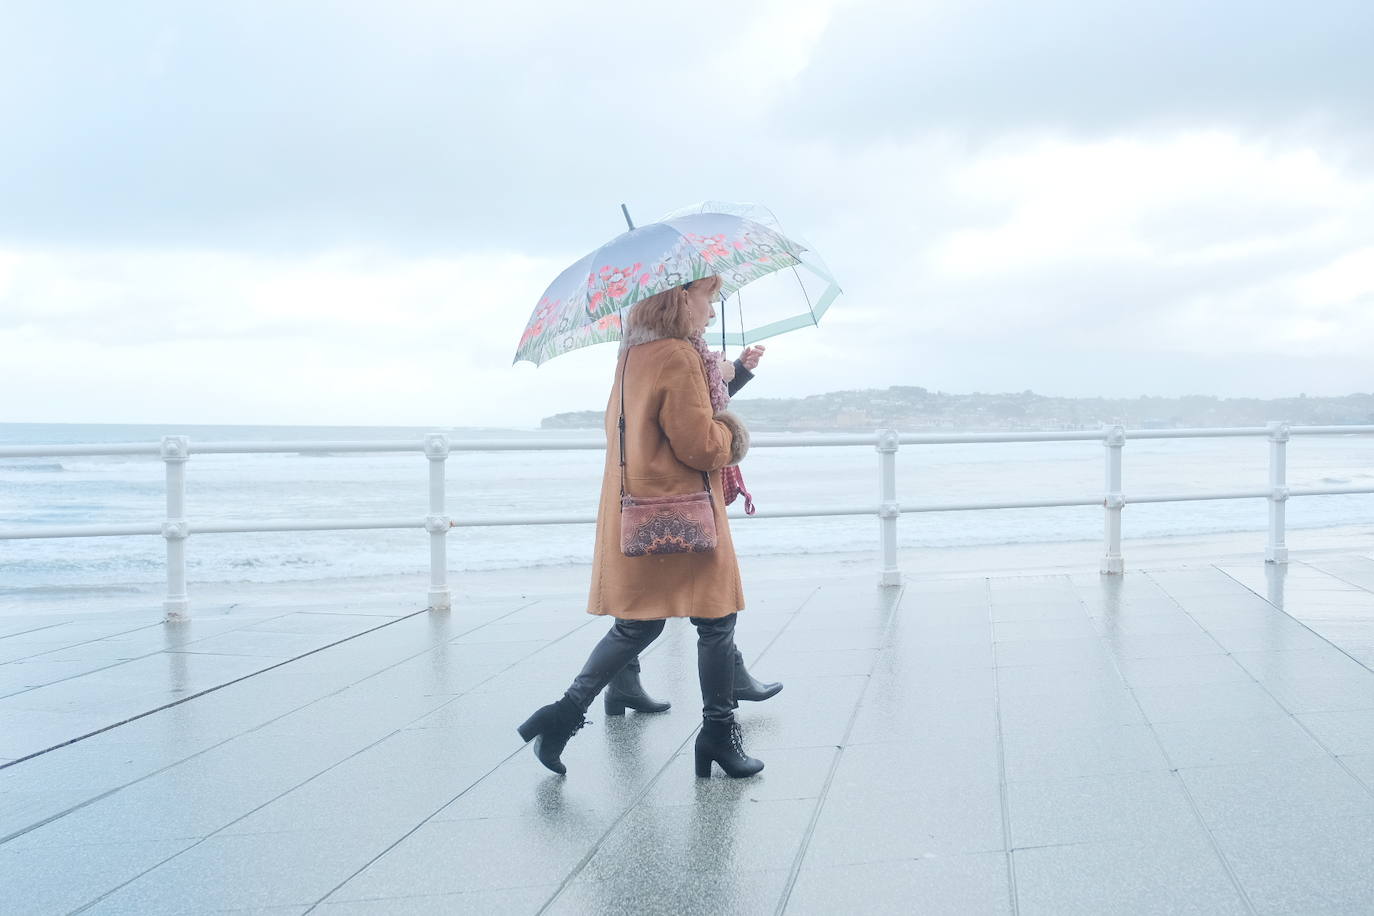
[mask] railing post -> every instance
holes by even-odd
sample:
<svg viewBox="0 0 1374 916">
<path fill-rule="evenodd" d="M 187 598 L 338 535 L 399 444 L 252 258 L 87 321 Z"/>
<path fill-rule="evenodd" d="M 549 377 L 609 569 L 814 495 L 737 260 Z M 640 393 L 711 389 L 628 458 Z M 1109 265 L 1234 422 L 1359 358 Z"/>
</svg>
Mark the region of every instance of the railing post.
<svg viewBox="0 0 1374 916">
<path fill-rule="evenodd" d="M 1286 502 L 1289 497 L 1289 490 L 1286 484 L 1286 445 L 1290 438 L 1290 424 L 1279 421 L 1271 421 L 1267 424 L 1269 431 L 1270 455 L 1269 539 L 1266 549 L 1266 563 L 1285 564 L 1289 561 L 1285 538 L 1286 516 Z"/>
<path fill-rule="evenodd" d="M 883 559 L 883 566 L 880 583 L 884 588 L 901 585 L 901 574 L 897 564 L 897 521 L 901 513 L 896 494 L 896 456 L 900 443 L 898 431 L 891 429 L 878 430 L 876 448 L 879 455 L 880 497 L 879 513 Z"/>
<path fill-rule="evenodd" d="M 445 484 L 446 460 L 450 451 L 450 445 L 445 434 L 427 434 L 425 441 L 425 452 L 429 462 L 429 511 L 425 526 L 430 535 L 431 579 L 428 601 L 429 608 L 433 610 L 448 610 L 452 604 L 447 579 L 446 537 L 451 527 L 451 518 L 446 514 L 445 501 Z"/>
<path fill-rule="evenodd" d="M 1106 471 L 1104 507 L 1105 511 L 1105 552 L 1101 565 L 1101 574 L 1118 575 L 1124 573 L 1124 563 L 1121 551 L 1121 513 L 1126 501 L 1122 493 L 1122 454 L 1126 439 L 1124 426 L 1119 425 L 1105 427 L 1103 443 L 1106 451 Z"/>
<path fill-rule="evenodd" d="M 166 541 L 167 569 L 167 595 L 163 605 L 167 620 L 182 620 L 188 616 L 189 604 L 186 587 L 186 570 L 185 543 L 190 531 L 185 518 L 185 466 L 189 456 L 189 438 L 184 436 L 164 436 L 161 441 L 161 457 L 165 464 L 166 480 L 166 514 L 161 533 Z"/>
</svg>

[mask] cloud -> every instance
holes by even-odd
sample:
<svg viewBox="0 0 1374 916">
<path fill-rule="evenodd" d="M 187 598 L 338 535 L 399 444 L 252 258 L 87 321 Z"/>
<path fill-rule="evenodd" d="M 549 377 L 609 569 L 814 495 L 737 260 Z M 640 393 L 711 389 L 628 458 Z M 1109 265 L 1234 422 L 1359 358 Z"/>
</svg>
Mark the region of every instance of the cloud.
<svg viewBox="0 0 1374 916">
<path fill-rule="evenodd" d="M 1350 354 L 1353 342 L 1374 343 L 1374 316 L 1359 301 L 1368 287 L 1350 283 L 1358 269 L 1346 266 L 1374 228 L 1374 179 L 1347 172 L 1309 148 L 1283 149 L 1245 143 L 1234 135 L 1213 131 L 1160 138 L 1088 142 L 1044 141 L 1009 153 L 997 152 L 963 170 L 951 180 L 958 186 L 1012 205 L 994 224 L 959 229 L 930 249 L 927 261 L 939 283 L 958 285 L 960 308 L 946 315 L 951 327 L 963 320 L 975 290 L 1003 296 L 1002 304 L 987 301 L 982 313 L 993 312 L 1004 327 L 1056 327 L 1068 339 L 1092 338 L 1085 328 L 1108 325 L 1167 352 L 1282 352 L 1298 339 L 1311 351 Z M 1318 277 L 1335 275 L 1346 282 L 1324 285 Z M 1314 309 L 1324 309 L 1326 318 L 1314 325 Z"/>
<path fill-rule="evenodd" d="M 537 405 L 514 417 L 508 403 L 531 387 L 528 375 L 512 379 L 509 368 L 519 334 L 543 286 L 564 260 L 509 253 L 429 259 L 360 251 L 338 252 L 302 259 L 170 249 L 109 252 L 0 251 L 0 393 L 0 411 L 10 419 L 51 420 L 55 412 L 74 420 L 92 420 L 104 413 L 119 422 L 149 418 L 185 422 L 384 423 L 401 422 L 532 425 L 544 414 Z M 553 399 L 562 410 L 574 404 Z"/>
<path fill-rule="evenodd" d="M 717 195 L 731 182 L 730 148 L 790 73 L 806 63 L 805 43 L 818 39 L 828 5 L 698 3 L 691 11 L 622 2 L 587 7 L 523 2 L 498 5 L 316 2 L 195 5 L 148 2 L 96 7 L 30 6 L 0 36 L 0 87 L 0 116 L 0 121 L 20 125 L 0 148 L 0 240 L 22 243 L 219 247 L 278 252 L 308 252 L 361 244 L 440 254 L 457 249 L 558 247 L 575 238 L 586 248 L 618 225 L 620 201 L 639 202 L 646 213 Z M 749 48 L 732 36 L 757 36 L 760 45 Z"/>
<path fill-rule="evenodd" d="M 815 134 L 837 131 L 853 136 L 901 136 L 934 129 L 966 130 L 984 136 L 1031 128 L 1099 134 L 1134 126 L 1160 124 L 1177 130 L 1221 122 L 1265 134 L 1279 122 L 1314 120 L 1341 132 L 1369 133 L 1367 101 L 1374 89 L 1374 73 L 1368 65 L 1367 36 L 1374 32 L 1374 7 L 1362 0 L 1316 0 L 1299 6 L 1274 2 L 1167 0 L 1153 3 L 1113 0 L 1087 4 L 1073 0 L 963 0 L 959 2 L 892 4 L 871 0 L 838 17 L 812 55 L 813 65 L 799 77 L 779 118 Z"/>
<path fill-rule="evenodd" d="M 399 339 L 445 337 L 456 344 L 458 336 L 500 329 L 517 334 L 525 316 L 503 306 L 532 301 L 542 289 L 541 280 L 561 259 L 492 252 L 441 259 L 354 250 L 297 258 L 179 249 L 75 251 L 0 251 L 0 327 L 38 327 L 69 339 L 114 344 L 234 338 L 307 337 L 315 340 L 355 335 L 361 329 Z"/>
<path fill-rule="evenodd" d="M 784 184 L 778 176 L 810 141 L 880 149 L 883 139 L 941 144 L 967 152 L 1028 131 L 1107 135 L 1119 130 L 1220 128 L 1258 138 L 1305 136 L 1358 156 L 1370 125 L 1365 102 L 1374 92 L 1362 38 L 1374 30 L 1374 8 L 1365 2 L 1318 0 L 1298 10 L 1286 4 L 1077 2 L 807 3 L 697 4 L 691 12 L 617 1 L 588 8 L 529 2 L 502 5 L 314 2 L 192 5 L 145 1 L 111 6 L 26 5 L 0 36 L 0 119 L 12 126 L 0 151 L 0 243 L 207 248 L 304 253 L 367 245 L 440 256 L 456 250 L 589 248 L 618 226 L 620 201 L 646 214 L 706 198 L 779 200 L 835 193 L 833 188 Z"/>
</svg>

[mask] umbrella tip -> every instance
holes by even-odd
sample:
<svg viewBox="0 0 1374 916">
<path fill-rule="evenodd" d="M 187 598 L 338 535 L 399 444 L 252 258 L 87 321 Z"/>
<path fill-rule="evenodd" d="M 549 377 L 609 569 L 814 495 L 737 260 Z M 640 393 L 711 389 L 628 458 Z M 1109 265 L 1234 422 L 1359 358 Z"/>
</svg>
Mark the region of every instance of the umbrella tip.
<svg viewBox="0 0 1374 916">
<path fill-rule="evenodd" d="M 635 227 L 627 208 L 626 203 L 621 203 L 621 209 L 627 224 L 629 230 L 633 231 Z"/>
</svg>

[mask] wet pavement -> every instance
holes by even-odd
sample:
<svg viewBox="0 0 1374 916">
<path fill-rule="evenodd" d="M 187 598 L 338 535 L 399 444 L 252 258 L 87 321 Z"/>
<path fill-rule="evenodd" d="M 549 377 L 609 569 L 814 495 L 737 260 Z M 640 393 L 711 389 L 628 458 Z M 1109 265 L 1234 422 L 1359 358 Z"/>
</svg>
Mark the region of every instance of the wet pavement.
<svg viewBox="0 0 1374 916">
<path fill-rule="evenodd" d="M 1351 553 L 1314 556 L 1285 568 L 1208 563 L 1127 573 L 910 579 L 902 589 L 877 589 L 870 574 L 749 580 L 737 638 L 758 677 L 787 682 L 779 697 L 740 709 L 747 749 L 768 765 L 754 780 L 695 779 L 690 755 L 699 711 L 692 627 L 676 620 L 644 657 L 645 685 L 674 704 L 670 713 L 606 718 L 598 704 L 565 753 L 567 778 L 541 769 L 514 729 L 533 708 L 557 698 L 607 624 L 581 613 L 581 589 L 521 589 L 466 597 L 443 614 L 376 600 L 205 610 L 188 624 L 151 623 L 146 612 L 0 618 L 0 837 L 0 895 L 5 913 L 843 913 L 1368 913 L 1374 891 L 1374 557 Z"/>
</svg>

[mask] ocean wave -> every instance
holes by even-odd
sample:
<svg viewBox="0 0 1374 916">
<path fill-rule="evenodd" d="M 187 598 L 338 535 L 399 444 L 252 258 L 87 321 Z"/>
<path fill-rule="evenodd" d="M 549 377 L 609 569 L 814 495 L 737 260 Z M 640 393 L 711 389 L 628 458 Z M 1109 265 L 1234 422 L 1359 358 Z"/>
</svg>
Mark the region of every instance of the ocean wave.
<svg viewBox="0 0 1374 916">
<path fill-rule="evenodd" d="M 1340 485 L 1352 483 L 1351 482 L 1350 478 L 1324 477 L 1320 479 L 1320 483 L 1328 485 Z"/>
<path fill-rule="evenodd" d="M 294 556 L 284 557 L 274 556 L 269 558 L 249 557 L 230 560 L 222 565 L 234 569 L 303 568 L 324 565 L 332 561 L 300 556 Z"/>
<path fill-rule="evenodd" d="M 8 463 L 11 459 L 0 461 L 0 470 L 24 472 L 49 473 L 62 472 L 67 470 L 61 462 L 21 463 Z"/>
<path fill-rule="evenodd" d="M 68 595 L 85 596 L 90 595 L 141 594 L 148 593 L 149 589 L 127 584 L 115 585 L 100 584 L 90 585 L 72 584 L 68 585 L 49 585 L 16 587 L 0 586 L 0 597 L 35 597 Z"/>
</svg>

